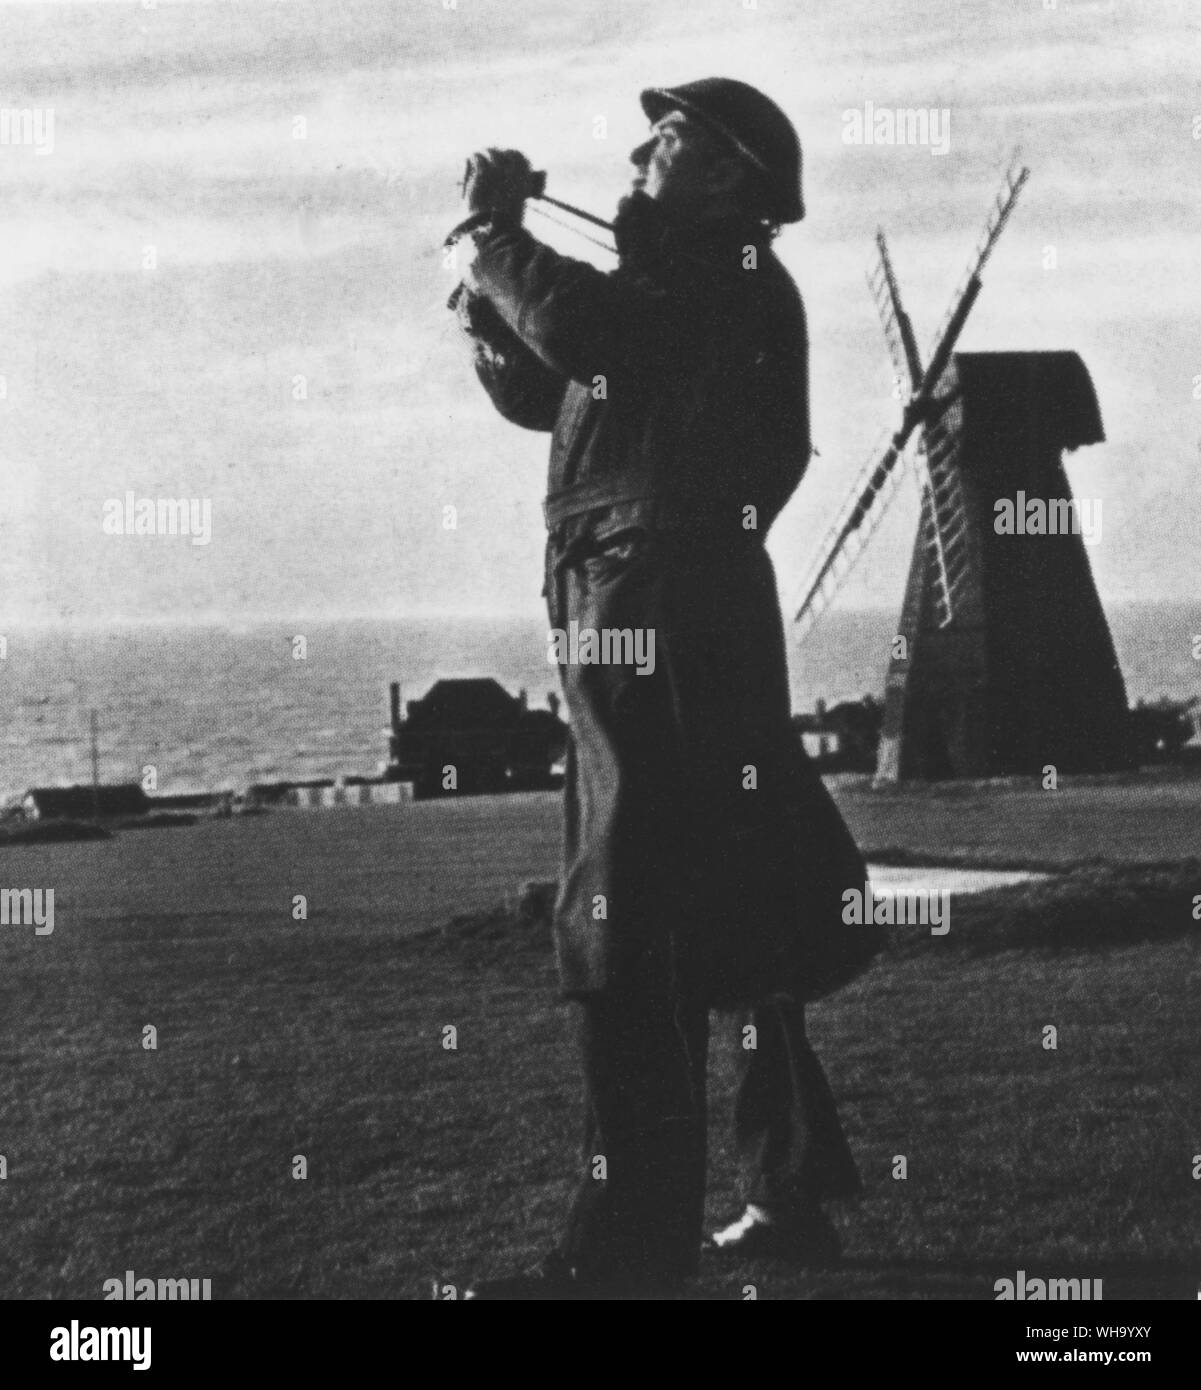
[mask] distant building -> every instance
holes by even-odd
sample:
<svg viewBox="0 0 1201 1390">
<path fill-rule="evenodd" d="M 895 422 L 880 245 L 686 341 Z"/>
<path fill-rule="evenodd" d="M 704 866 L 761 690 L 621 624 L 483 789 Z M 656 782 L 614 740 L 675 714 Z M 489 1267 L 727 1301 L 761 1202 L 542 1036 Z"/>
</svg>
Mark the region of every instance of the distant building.
<svg viewBox="0 0 1201 1390">
<path fill-rule="evenodd" d="M 883 712 L 881 704 L 868 695 L 858 702 L 843 702 L 828 710 L 825 701 L 818 699 L 813 712 L 794 715 L 792 722 L 806 753 L 823 771 L 874 771 Z"/>
<path fill-rule="evenodd" d="M 384 778 L 390 781 L 412 781 L 416 797 L 526 790 L 554 787 L 562 782 L 555 774 L 555 766 L 566 754 L 567 726 L 557 715 L 557 697 L 549 710 L 529 710 L 525 690 L 514 698 L 493 678 L 438 680 L 423 699 L 406 702 L 406 718 L 400 719 L 399 685 L 391 685 L 391 722 L 390 755 Z"/>
<path fill-rule="evenodd" d="M 802 731 L 801 738 L 803 747 L 807 755 L 817 761 L 832 760 L 837 759 L 841 749 L 841 737 L 836 731 Z"/>
<path fill-rule="evenodd" d="M 1125 685 L 1087 552 L 1101 537 L 1101 499 L 1074 499 L 1063 454 L 1106 439 L 1093 382 L 1081 358 L 1074 351 L 955 353 L 932 395 L 932 416 L 925 426 L 930 485 L 924 489 L 921 518 L 885 684 L 885 711 L 876 779 L 881 783 L 1042 774 L 1049 763 L 1061 773 L 1123 771 L 1138 766 Z"/>
<path fill-rule="evenodd" d="M 152 804 L 139 783 L 93 787 L 87 786 L 29 789 L 21 799 L 20 810 L 23 818 L 29 821 L 59 819 L 86 820 L 145 814 Z"/>
</svg>

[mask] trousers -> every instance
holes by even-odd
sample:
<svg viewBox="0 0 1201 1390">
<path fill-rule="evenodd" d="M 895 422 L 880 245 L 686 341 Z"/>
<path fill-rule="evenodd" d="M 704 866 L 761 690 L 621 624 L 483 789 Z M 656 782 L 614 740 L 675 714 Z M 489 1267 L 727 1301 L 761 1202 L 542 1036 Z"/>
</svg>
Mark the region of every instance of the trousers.
<svg viewBox="0 0 1201 1390">
<path fill-rule="evenodd" d="M 678 1279 L 696 1274 L 703 1229 L 707 1155 L 707 1067 L 711 1011 L 681 942 L 668 932 L 647 941 L 646 948 L 631 957 L 613 989 L 577 1002 L 584 1095 L 583 1170 L 559 1249 L 580 1278 L 599 1281 Z M 782 993 L 763 999 L 740 1018 L 734 1039 L 738 1076 L 733 1122 L 743 1200 L 767 1207 L 781 1220 L 811 1204 L 856 1195 L 862 1187 L 825 1074 L 807 1039 L 803 1004 Z"/>
</svg>

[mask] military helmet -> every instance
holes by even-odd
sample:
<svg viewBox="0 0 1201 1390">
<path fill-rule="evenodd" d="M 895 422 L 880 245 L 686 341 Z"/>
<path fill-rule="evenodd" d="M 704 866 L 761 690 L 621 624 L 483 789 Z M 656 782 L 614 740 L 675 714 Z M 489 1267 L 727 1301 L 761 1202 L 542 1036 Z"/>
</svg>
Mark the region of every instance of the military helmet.
<svg viewBox="0 0 1201 1390">
<path fill-rule="evenodd" d="M 760 173 L 771 216 L 781 223 L 800 222 L 805 213 L 801 190 L 802 156 L 800 142 L 791 121 L 773 101 L 749 84 L 726 78 L 705 78 L 672 88 L 650 88 L 642 91 L 640 101 L 647 116 L 653 123 L 674 108 L 684 112 L 730 146 Z"/>
</svg>

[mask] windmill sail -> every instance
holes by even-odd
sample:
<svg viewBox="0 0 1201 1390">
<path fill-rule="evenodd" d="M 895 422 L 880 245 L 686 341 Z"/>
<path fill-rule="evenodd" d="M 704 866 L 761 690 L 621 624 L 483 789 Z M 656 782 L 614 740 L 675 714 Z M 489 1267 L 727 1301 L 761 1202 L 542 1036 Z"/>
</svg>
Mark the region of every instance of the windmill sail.
<svg viewBox="0 0 1201 1390">
<path fill-rule="evenodd" d="M 891 442 L 880 451 L 889 433 L 885 430 L 861 472 L 855 488 L 847 498 L 823 540 L 818 552 L 819 558 L 804 585 L 805 599 L 796 615 L 803 636 L 815 622 L 841 586 L 879 524 L 904 473 L 896 465 L 902 456 Z"/>
<path fill-rule="evenodd" d="M 868 273 L 868 283 L 879 313 L 895 370 L 897 383 L 908 381 L 908 392 L 916 391 L 919 387 L 922 375 L 921 363 L 911 322 L 901 303 L 899 288 L 891 262 L 884 231 L 879 228 L 876 237 L 879 260 L 875 273 Z"/>
<path fill-rule="evenodd" d="M 977 293 L 979 279 L 1030 175 L 1029 167 L 1019 166 L 1020 151 L 1015 150 L 1008 168 L 964 277 L 952 298 L 951 306 L 932 340 L 934 356 L 945 339 L 953 323 L 958 302 L 968 291 L 973 281 L 977 282 Z"/>
<path fill-rule="evenodd" d="M 929 456 L 924 439 L 915 454 L 922 495 L 920 530 L 921 543 L 932 577 L 940 627 L 948 625 L 953 615 L 952 584 L 947 570 L 948 530 L 963 531 L 963 519 L 956 511 L 962 500 L 953 490 L 956 480 L 953 470 L 944 470 L 937 482 L 931 477 Z M 899 386 L 908 378 L 906 397 L 920 390 L 923 370 L 912 324 L 902 304 L 899 287 L 883 230 L 878 228 L 876 239 L 879 260 L 875 273 L 868 276 L 869 287 L 875 299 Z"/>
<path fill-rule="evenodd" d="M 936 390 L 981 287 L 980 275 L 1015 205 L 1030 170 L 1017 167 L 1016 155 L 993 206 L 966 273 L 935 339 L 928 366 L 922 371 L 909 321 L 903 311 L 883 236 L 877 238 L 883 266 L 871 283 L 886 324 L 895 363 L 903 363 L 913 389 L 899 426 L 880 454 L 873 454 L 824 540 L 795 615 L 803 636 L 826 608 L 878 526 L 899 482 L 899 465 L 914 431 L 932 414 Z M 937 437 L 932 457 L 928 451 L 923 484 L 933 528 L 933 557 L 939 569 L 940 606 L 950 619 L 954 570 L 948 568 L 948 538 L 954 536 L 962 499 L 956 500 L 944 451 L 940 456 Z"/>
<path fill-rule="evenodd" d="M 946 627 L 953 619 L 958 590 L 969 569 L 968 520 L 958 464 L 959 434 L 956 409 L 953 405 L 926 426 L 922 446 L 926 487 L 923 500 L 923 538 L 933 577 L 934 600 L 938 628 Z"/>
</svg>

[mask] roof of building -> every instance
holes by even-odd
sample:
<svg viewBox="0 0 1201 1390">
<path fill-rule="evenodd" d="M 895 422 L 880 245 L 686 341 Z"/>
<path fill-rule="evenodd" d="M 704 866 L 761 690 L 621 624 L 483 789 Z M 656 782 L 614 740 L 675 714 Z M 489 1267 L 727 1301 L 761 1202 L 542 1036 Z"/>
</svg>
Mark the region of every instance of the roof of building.
<svg viewBox="0 0 1201 1390">
<path fill-rule="evenodd" d="M 1092 380 L 1081 357 L 1074 351 L 1044 351 L 1040 352 L 1001 352 L 955 353 L 954 366 L 961 387 L 979 400 L 991 401 L 999 411 L 1020 415 L 1027 428 L 1047 437 L 1057 448 L 1071 450 L 1105 440 L 1099 405 Z"/>
<path fill-rule="evenodd" d="M 520 716 L 524 707 L 520 700 L 508 694 L 496 680 L 491 678 L 442 679 L 434 684 L 423 699 L 409 702 L 407 723 L 414 726 L 447 727 L 511 726 Z"/>
<path fill-rule="evenodd" d="M 24 794 L 23 801 L 33 801 L 41 817 L 75 817 L 88 818 L 95 814 L 106 815 L 136 814 L 149 809 L 149 799 L 139 783 L 104 785 L 97 788 L 90 786 L 53 787 L 31 788 Z"/>
</svg>

